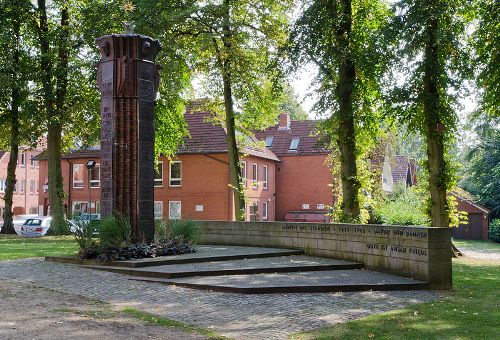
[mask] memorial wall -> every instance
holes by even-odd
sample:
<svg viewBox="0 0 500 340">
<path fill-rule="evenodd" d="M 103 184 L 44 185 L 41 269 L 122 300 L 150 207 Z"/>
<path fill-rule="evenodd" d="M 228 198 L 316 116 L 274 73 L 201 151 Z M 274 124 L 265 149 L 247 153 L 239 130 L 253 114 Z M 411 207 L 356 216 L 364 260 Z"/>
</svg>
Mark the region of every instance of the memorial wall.
<svg viewBox="0 0 500 340">
<path fill-rule="evenodd" d="M 429 282 L 431 288 L 440 289 L 451 289 L 451 228 L 414 227 L 398 226 L 342 224 L 327 224 L 272 222 L 247 222 L 203 221 L 200 242 L 204 244 L 218 244 L 294 248 L 303 249 L 307 255 L 327 257 L 355 261 L 363 263 L 367 269 L 382 271 Z"/>
</svg>

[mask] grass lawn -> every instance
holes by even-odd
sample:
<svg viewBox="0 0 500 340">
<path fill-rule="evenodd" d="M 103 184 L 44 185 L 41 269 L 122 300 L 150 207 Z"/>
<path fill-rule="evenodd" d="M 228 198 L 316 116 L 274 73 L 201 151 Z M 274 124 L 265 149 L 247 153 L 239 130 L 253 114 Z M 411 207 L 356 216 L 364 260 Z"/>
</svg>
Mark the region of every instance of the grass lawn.
<svg viewBox="0 0 500 340">
<path fill-rule="evenodd" d="M 407 308 L 376 315 L 372 315 L 359 320 L 319 329 L 312 332 L 293 335 L 293 339 L 430 339 L 500 339 L 500 261 L 478 260 L 470 258 L 453 259 L 453 273 L 454 289 L 444 298 L 435 302 L 413 305 Z"/>
<path fill-rule="evenodd" d="M 73 236 L 46 236 L 38 238 L 23 238 L 16 235 L 0 235 L 0 260 L 7 260 L 43 256 L 66 255 L 75 255 L 78 250 L 78 246 Z"/>
<path fill-rule="evenodd" d="M 488 253 L 500 253 L 500 243 L 496 243 L 492 241 L 467 240 L 455 239 L 454 238 L 453 242 L 458 249 L 465 250 L 476 250 Z"/>
</svg>

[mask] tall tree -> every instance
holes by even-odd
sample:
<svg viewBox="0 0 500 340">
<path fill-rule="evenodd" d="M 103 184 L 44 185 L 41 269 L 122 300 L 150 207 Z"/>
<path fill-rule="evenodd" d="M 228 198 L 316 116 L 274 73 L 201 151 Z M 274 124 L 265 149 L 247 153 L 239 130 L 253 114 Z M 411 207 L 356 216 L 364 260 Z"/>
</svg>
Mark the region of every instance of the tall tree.
<svg viewBox="0 0 500 340">
<path fill-rule="evenodd" d="M 358 165 L 361 147 L 376 137 L 372 134 L 377 128 L 381 108 L 380 97 L 380 81 L 387 67 L 387 59 L 384 55 L 383 30 L 387 24 L 391 14 L 386 4 L 382 1 L 344 0 L 309 0 L 303 2 L 304 9 L 295 23 L 291 37 L 291 53 L 294 67 L 304 63 L 314 63 L 318 70 L 316 80 L 320 97 L 315 107 L 316 111 L 331 113 L 327 123 L 327 129 L 333 136 L 339 154 L 342 198 L 342 221 L 360 221 L 360 204 L 359 195 L 360 183 Z"/>
<path fill-rule="evenodd" d="M 66 107 L 66 98 L 68 86 L 68 75 L 70 47 L 69 43 L 70 33 L 70 14 L 69 1 L 59 1 L 54 8 L 48 9 L 45 0 L 37 0 L 37 28 L 40 58 L 41 82 L 43 92 L 42 103 L 47 120 L 47 146 L 48 168 L 50 211 L 52 218 L 52 228 L 55 233 L 65 233 L 65 227 L 64 214 L 65 216 L 63 180 L 61 166 L 62 136 Z"/>
<path fill-rule="evenodd" d="M 478 5 L 476 9 L 479 21 L 474 36 L 474 43 L 476 51 L 479 73 L 477 77 L 477 83 L 481 91 L 481 112 L 485 113 L 496 118 L 500 116 L 500 16 L 500 2 L 496 0 L 478 0 L 474 2 Z"/>
<path fill-rule="evenodd" d="M 10 153 L 7 169 L 7 178 L 4 198 L 5 206 L 4 224 L 1 229 L 1 233 L 15 233 L 13 222 L 13 196 L 16 183 L 16 167 L 18 159 L 18 152 L 21 141 L 28 144 L 29 137 L 36 139 L 38 135 L 37 131 L 30 122 L 33 112 L 27 104 L 28 96 L 28 79 L 32 76 L 29 64 L 31 60 L 27 47 L 23 45 L 22 40 L 29 40 L 29 30 L 27 26 L 29 19 L 30 2 L 23 0 L 7 0 L 0 5 L 0 25 L 3 29 L 0 38 L 0 53 L 4 58 L 0 67 L 0 84 L 1 82 L 0 96 L 4 105 L 0 111 L 0 120 L 4 130 L 0 139 L 0 145 L 8 145 Z M 30 136 L 25 135 L 29 131 Z"/>
<path fill-rule="evenodd" d="M 270 0 L 255 2 L 240 0 L 224 0 L 222 1 L 181 1 L 174 6 L 169 3 L 157 3 L 153 5 L 140 2 L 137 7 L 144 14 L 146 9 L 150 10 L 145 17 L 155 17 L 149 24 L 159 32 L 165 32 L 175 38 L 176 44 L 187 48 L 188 62 L 204 81 L 208 95 L 212 98 L 214 103 L 211 107 L 217 111 L 226 129 L 227 135 L 230 181 L 229 185 L 233 190 L 233 199 L 237 220 L 244 219 L 244 189 L 242 185 L 237 138 L 237 131 L 248 131 L 270 125 L 274 122 L 278 112 L 278 95 L 274 90 L 273 80 L 278 74 L 277 65 L 273 62 L 279 48 L 286 37 L 287 13 L 291 5 L 291 0 Z"/>
<path fill-rule="evenodd" d="M 449 149 L 452 145 L 457 123 L 456 106 L 461 80 L 471 74 L 466 66 L 468 58 L 462 46 L 466 24 L 466 1 L 444 0 L 401 0 L 396 5 L 396 12 L 400 14 L 396 19 L 395 30 L 399 38 L 398 42 L 401 70 L 406 78 L 403 85 L 397 88 L 394 109 L 399 118 L 409 123 L 410 128 L 419 131 L 424 136 L 427 156 L 426 166 L 430 198 L 428 206 L 432 227 L 448 227 L 450 223 L 450 211 L 453 207 L 448 203 L 447 192 L 454 185 L 455 177 Z"/>
</svg>

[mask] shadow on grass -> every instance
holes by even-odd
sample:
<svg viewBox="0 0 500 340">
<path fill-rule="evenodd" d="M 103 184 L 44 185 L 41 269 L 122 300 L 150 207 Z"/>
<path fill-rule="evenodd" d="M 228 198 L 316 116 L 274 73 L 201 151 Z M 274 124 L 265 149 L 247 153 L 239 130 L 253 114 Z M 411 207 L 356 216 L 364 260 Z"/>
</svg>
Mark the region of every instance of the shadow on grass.
<svg viewBox="0 0 500 340">
<path fill-rule="evenodd" d="M 410 307 L 381 314 L 372 315 L 362 319 L 319 329 L 312 332 L 293 335 L 293 339 L 361 339 L 365 338 L 384 339 L 500 339 L 500 296 L 498 288 L 500 287 L 500 263 L 492 261 L 465 259 L 456 259 L 453 264 L 454 290 L 441 300 L 431 303 L 417 304 Z"/>
</svg>

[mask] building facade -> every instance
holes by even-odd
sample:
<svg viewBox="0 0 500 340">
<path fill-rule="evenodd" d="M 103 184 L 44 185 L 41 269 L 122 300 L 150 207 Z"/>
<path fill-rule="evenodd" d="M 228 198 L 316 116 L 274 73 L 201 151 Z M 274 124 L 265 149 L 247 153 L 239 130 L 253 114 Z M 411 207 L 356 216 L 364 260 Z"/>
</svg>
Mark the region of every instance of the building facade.
<svg viewBox="0 0 500 340">
<path fill-rule="evenodd" d="M 40 145 L 35 149 L 25 146 L 21 146 L 19 150 L 16 168 L 16 180 L 13 198 L 13 215 L 34 214 L 39 214 L 39 201 L 38 196 L 41 188 L 39 178 L 39 163 L 35 157 L 42 151 L 43 145 Z M 7 174 L 7 168 L 10 156 L 10 152 L 6 152 L 0 151 L 0 221 L 3 221 L 5 209 L 5 204 L 4 197 L 6 188 Z"/>
<path fill-rule="evenodd" d="M 232 190 L 228 183 L 228 163 L 226 133 L 222 126 L 210 123 L 210 113 L 197 110 L 195 105 L 187 109 L 185 116 L 190 136 L 185 138 L 175 159 L 170 160 L 165 157 L 159 157 L 155 179 L 154 198 L 155 218 L 160 219 L 231 220 L 235 218 Z M 275 221 L 276 193 L 275 168 L 279 160 L 269 149 L 256 146 L 256 141 L 250 141 L 249 145 L 242 148 L 241 156 L 242 164 L 242 175 L 245 188 L 247 220 Z M 100 213 L 100 148 L 93 149 L 72 151 L 62 157 L 62 169 L 64 181 L 64 190 L 67 194 L 65 201 L 68 217 L 84 213 Z M 43 209 L 43 214 L 47 215 L 50 208 L 48 193 L 48 161 L 41 155 L 40 160 L 40 180 L 43 184 L 43 189 L 39 197 L 39 204 Z M 96 160 L 96 167 L 89 172 L 85 166 L 88 160 Z"/>
</svg>

